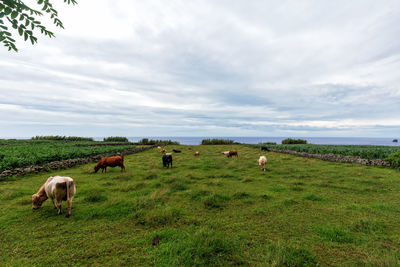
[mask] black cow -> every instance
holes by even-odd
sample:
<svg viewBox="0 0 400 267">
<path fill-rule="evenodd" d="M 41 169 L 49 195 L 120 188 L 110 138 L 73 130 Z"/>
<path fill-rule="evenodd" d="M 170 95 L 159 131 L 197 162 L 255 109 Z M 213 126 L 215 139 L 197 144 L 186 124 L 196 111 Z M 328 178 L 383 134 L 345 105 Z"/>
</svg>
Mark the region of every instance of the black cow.
<svg viewBox="0 0 400 267">
<path fill-rule="evenodd" d="M 177 153 L 181 153 L 181 151 L 179 150 L 173 149 L 173 152 Z"/>
<path fill-rule="evenodd" d="M 166 154 L 165 153 L 162 157 L 163 164 L 163 168 L 164 167 L 170 168 L 169 167 L 170 164 L 172 169 L 172 155 Z"/>
</svg>

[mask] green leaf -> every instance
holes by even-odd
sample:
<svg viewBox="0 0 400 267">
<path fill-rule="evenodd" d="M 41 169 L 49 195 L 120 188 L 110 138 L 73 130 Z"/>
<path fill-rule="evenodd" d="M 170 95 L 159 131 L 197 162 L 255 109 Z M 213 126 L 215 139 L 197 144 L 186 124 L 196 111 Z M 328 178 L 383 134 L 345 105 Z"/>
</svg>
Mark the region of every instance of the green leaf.
<svg viewBox="0 0 400 267">
<path fill-rule="evenodd" d="M 12 11 L 11 15 L 11 19 L 15 19 L 18 15 L 18 12 L 16 11 Z"/>
<path fill-rule="evenodd" d="M 18 31 L 20 36 L 24 35 L 23 34 L 23 30 L 20 26 L 18 29 Z"/>
<path fill-rule="evenodd" d="M 26 41 L 28 39 L 28 35 L 26 31 L 24 34 L 24 40 Z"/>
<path fill-rule="evenodd" d="M 4 12 L 7 17 L 9 14 L 11 14 L 12 10 L 11 8 L 7 7 L 6 7 Z"/>
<path fill-rule="evenodd" d="M 43 2 L 43 0 L 38 0 L 37 4 L 38 3 L 40 6 Z"/>
</svg>

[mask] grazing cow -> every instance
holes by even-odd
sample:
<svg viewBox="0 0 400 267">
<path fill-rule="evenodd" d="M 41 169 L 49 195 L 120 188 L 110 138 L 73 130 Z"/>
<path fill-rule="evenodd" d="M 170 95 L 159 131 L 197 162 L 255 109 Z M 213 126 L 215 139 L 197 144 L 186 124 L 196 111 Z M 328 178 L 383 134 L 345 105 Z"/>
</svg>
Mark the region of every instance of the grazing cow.
<svg viewBox="0 0 400 267">
<path fill-rule="evenodd" d="M 173 149 L 173 152 L 177 153 L 181 153 L 181 151 L 179 150 Z"/>
<path fill-rule="evenodd" d="M 94 168 L 95 174 L 101 168 L 103 173 L 103 170 L 106 174 L 106 171 L 107 167 L 113 167 L 120 166 L 121 168 L 121 173 L 122 171 L 126 172 L 126 170 L 124 164 L 124 157 L 122 156 L 115 156 L 111 157 L 104 157 L 100 159 L 98 163 Z"/>
<path fill-rule="evenodd" d="M 163 166 L 164 167 L 170 168 L 169 167 L 170 164 L 172 169 L 172 157 L 171 153 L 166 153 L 166 154 L 162 156 Z"/>
<path fill-rule="evenodd" d="M 261 150 L 265 151 L 269 151 L 268 147 L 261 147 Z"/>
<path fill-rule="evenodd" d="M 158 152 L 163 153 L 167 152 L 166 151 L 165 149 L 162 149 Z"/>
<path fill-rule="evenodd" d="M 196 151 L 194 154 L 194 156 L 199 156 L 200 154 L 200 153 Z"/>
<path fill-rule="evenodd" d="M 156 148 L 159 150 L 161 150 L 161 147 L 159 146 Z"/>
<path fill-rule="evenodd" d="M 259 165 L 265 172 L 266 170 L 266 166 L 267 158 L 264 156 L 260 156 L 260 157 L 257 161 Z"/>
<path fill-rule="evenodd" d="M 232 150 L 228 152 L 227 157 L 231 157 L 234 156 L 238 157 L 238 152 L 236 150 Z"/>
<path fill-rule="evenodd" d="M 220 153 L 223 154 L 227 156 L 228 156 L 229 152 L 230 151 L 224 151 Z"/>
<path fill-rule="evenodd" d="M 192 150 L 192 148 L 190 147 L 188 147 L 188 150 Z"/>
<path fill-rule="evenodd" d="M 71 216 L 71 212 L 72 200 L 74 196 L 76 189 L 75 184 L 73 179 L 69 177 L 56 176 L 52 177 L 49 177 L 44 185 L 42 185 L 38 192 L 32 195 L 32 208 L 36 209 L 40 208 L 43 202 L 49 198 L 52 200 L 53 205 L 55 209 L 58 209 L 58 215 L 62 214 L 62 208 L 61 204 L 62 200 L 67 201 L 68 212 L 66 215 L 67 218 Z"/>
</svg>

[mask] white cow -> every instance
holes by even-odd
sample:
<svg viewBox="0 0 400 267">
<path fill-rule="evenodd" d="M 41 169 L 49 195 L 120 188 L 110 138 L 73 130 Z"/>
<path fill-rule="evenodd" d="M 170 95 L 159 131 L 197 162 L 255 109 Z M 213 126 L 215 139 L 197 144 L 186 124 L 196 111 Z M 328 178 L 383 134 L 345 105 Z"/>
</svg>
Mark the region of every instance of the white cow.
<svg viewBox="0 0 400 267">
<path fill-rule="evenodd" d="M 260 156 L 260 157 L 257 162 L 258 162 L 259 166 L 261 166 L 261 167 L 265 172 L 266 170 L 266 166 L 267 158 L 264 156 Z"/>
<path fill-rule="evenodd" d="M 32 195 L 32 205 L 33 209 L 37 209 L 41 207 L 42 203 L 49 198 L 52 200 L 54 208 L 58 210 L 58 214 L 62 214 L 62 208 L 61 204 L 62 200 L 67 201 L 68 212 L 66 217 L 71 217 L 71 212 L 72 200 L 74 196 L 76 189 L 75 184 L 73 179 L 69 177 L 56 176 L 48 178 L 45 184 L 43 184 L 37 193 Z"/>
</svg>

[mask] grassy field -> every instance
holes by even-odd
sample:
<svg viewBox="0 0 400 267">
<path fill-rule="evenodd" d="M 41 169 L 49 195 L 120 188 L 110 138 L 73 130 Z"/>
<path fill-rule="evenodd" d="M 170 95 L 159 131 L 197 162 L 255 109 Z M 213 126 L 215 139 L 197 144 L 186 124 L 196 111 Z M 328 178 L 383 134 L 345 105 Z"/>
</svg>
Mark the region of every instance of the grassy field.
<svg viewBox="0 0 400 267">
<path fill-rule="evenodd" d="M 162 169 L 161 154 L 155 149 L 125 157 L 127 172 L 122 174 L 119 168 L 110 168 L 106 174 L 93 174 L 93 164 L 55 172 L 19 177 L 0 183 L 0 266 L 98 265 L 105 266 L 135 265 L 180 266 L 238 265 L 257 266 L 383 266 L 400 266 L 400 174 L 398 170 L 330 162 L 275 153 L 263 153 L 268 157 L 267 171 L 262 173 L 256 162 L 260 154 L 259 150 L 240 145 L 224 145 L 220 146 L 196 146 L 190 151 L 184 146 L 167 146 L 166 150 L 179 149 L 184 153 L 174 155 L 174 168 Z M 77 193 L 72 205 L 73 218 L 59 217 L 48 199 L 40 210 L 31 210 L 31 195 L 37 191 L 50 175 L 63 175 L 73 177 L 77 185 Z M 239 151 L 239 158 L 227 158 L 218 152 L 234 148 Z M 199 159 L 192 156 L 195 150 L 200 151 Z"/>
</svg>

